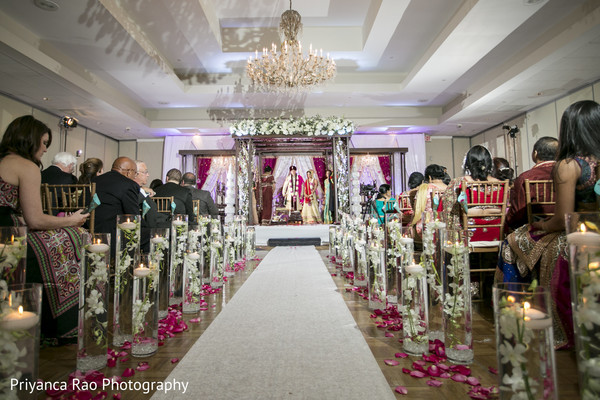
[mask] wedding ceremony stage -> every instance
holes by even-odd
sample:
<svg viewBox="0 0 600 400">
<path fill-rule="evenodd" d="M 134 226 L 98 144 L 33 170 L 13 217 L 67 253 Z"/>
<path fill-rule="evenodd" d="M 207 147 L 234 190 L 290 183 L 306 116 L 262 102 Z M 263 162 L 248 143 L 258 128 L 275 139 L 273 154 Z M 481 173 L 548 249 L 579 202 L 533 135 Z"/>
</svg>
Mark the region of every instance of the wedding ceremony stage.
<svg viewBox="0 0 600 400">
<path fill-rule="evenodd" d="M 167 400 L 195 398 L 232 399 L 395 399 L 394 395 L 370 349 L 330 275 L 321 257 L 314 247 L 278 247 L 271 250 L 230 301 L 165 380 L 189 382 L 186 394 L 155 392 L 153 400 Z"/>
<path fill-rule="evenodd" d="M 265 246 L 269 245 L 269 240 L 282 239 L 299 239 L 320 238 L 320 245 L 329 244 L 329 225 L 323 224 L 318 224 L 316 225 L 287 225 L 265 226 L 256 226 L 255 229 L 257 246 Z"/>
</svg>

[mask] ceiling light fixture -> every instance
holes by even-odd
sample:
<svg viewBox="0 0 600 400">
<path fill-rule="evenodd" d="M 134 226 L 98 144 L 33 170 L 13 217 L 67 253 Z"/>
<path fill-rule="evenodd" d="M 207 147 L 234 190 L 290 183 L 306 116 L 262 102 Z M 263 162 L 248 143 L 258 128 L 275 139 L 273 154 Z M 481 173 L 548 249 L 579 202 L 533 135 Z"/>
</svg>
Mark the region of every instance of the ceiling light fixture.
<svg viewBox="0 0 600 400">
<path fill-rule="evenodd" d="M 60 125 L 66 128 L 72 128 L 77 127 L 78 123 L 78 120 L 75 118 L 68 116 L 64 116 L 61 120 Z"/>
<path fill-rule="evenodd" d="M 283 37 L 280 52 L 277 52 L 277 47 L 273 43 L 271 49 L 264 48 L 260 57 L 257 49 L 254 57 L 249 57 L 246 70 L 248 76 L 258 88 L 267 91 L 273 91 L 304 90 L 323 83 L 335 76 L 336 68 L 335 63 L 328 54 L 324 58 L 322 49 L 318 51 L 312 49 L 312 43 L 310 46 L 308 56 L 303 56 L 301 43 L 297 38 L 298 33 L 302 30 L 301 16 L 298 12 L 292 9 L 292 1 L 290 0 L 290 9 L 282 13 L 279 29 Z"/>
</svg>

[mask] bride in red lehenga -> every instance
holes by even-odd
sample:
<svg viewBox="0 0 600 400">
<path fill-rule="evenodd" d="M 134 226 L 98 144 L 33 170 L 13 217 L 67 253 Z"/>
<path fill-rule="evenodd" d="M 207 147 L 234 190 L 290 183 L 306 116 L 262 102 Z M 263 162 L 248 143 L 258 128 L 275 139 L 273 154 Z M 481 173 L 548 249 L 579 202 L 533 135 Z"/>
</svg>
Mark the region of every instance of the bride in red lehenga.
<svg viewBox="0 0 600 400">
<path fill-rule="evenodd" d="M 307 178 L 302 187 L 302 197 L 304 201 L 302 209 L 302 215 L 303 223 L 308 224 L 313 224 L 322 223 L 319 208 L 319 201 L 321 189 L 319 182 L 313 170 L 309 170 L 307 173 Z"/>
</svg>

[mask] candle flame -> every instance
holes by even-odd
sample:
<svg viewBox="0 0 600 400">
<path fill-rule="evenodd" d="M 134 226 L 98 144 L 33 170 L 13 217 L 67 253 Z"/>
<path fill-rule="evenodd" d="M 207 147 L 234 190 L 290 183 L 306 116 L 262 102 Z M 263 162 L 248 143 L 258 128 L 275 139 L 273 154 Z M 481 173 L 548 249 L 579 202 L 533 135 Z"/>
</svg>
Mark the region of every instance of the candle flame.
<svg viewBox="0 0 600 400">
<path fill-rule="evenodd" d="M 18 311 L 19 315 L 23 315 L 23 306 L 19 306 L 18 309 Z"/>
<path fill-rule="evenodd" d="M 586 228 L 586 227 L 584 223 L 581 223 L 580 227 L 580 231 L 584 233 L 585 233 L 587 229 Z"/>
<path fill-rule="evenodd" d="M 507 297 L 507 301 L 511 302 L 509 303 L 514 303 L 516 300 L 514 296 L 510 295 Z"/>
<path fill-rule="evenodd" d="M 140 263 L 139 268 L 144 268 L 144 267 L 143 263 Z"/>
<path fill-rule="evenodd" d="M 126 221 L 128 224 L 130 221 L 130 220 L 128 217 Z"/>
<path fill-rule="evenodd" d="M 11 244 L 14 244 L 14 235 L 11 235 Z"/>
<path fill-rule="evenodd" d="M 523 305 L 524 310 L 526 311 L 531 308 L 530 303 L 528 302 L 524 302 Z"/>
<path fill-rule="evenodd" d="M 8 303 L 9 303 L 9 307 L 13 306 L 12 305 L 12 294 L 9 294 Z"/>
<path fill-rule="evenodd" d="M 524 317 L 524 321 L 529 321 L 532 319 L 530 317 L 526 316 Z"/>
<path fill-rule="evenodd" d="M 96 242 L 96 244 L 100 244 L 100 239 L 97 239 Z"/>
</svg>

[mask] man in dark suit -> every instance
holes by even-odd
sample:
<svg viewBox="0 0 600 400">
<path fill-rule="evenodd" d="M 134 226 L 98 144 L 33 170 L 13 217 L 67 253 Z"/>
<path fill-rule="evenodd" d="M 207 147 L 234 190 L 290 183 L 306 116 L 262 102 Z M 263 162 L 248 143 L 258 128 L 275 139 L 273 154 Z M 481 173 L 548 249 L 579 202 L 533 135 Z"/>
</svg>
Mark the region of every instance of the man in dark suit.
<svg viewBox="0 0 600 400">
<path fill-rule="evenodd" d="M 214 218 L 218 218 L 218 209 L 215 204 L 209 192 L 205 190 L 197 189 L 196 186 L 196 176 L 190 172 L 186 172 L 183 176 L 181 185 L 189 190 L 192 196 L 192 200 L 200 200 L 199 205 L 199 210 L 197 210 L 197 215 L 209 215 Z"/>
<path fill-rule="evenodd" d="M 140 210 L 138 201 L 139 185 L 133 180 L 137 171 L 136 165 L 134 161 L 127 157 L 119 157 L 114 162 L 110 171 L 94 178 L 92 181 L 96 183 L 96 192 L 101 204 L 96 208 L 95 217 L 95 231 L 101 233 L 111 233 L 112 253 L 114 255 L 116 227 L 116 219 L 117 215 L 129 214 L 136 215 L 140 215 Z"/>
<path fill-rule="evenodd" d="M 77 178 L 73 175 L 76 165 L 76 158 L 71 154 L 66 152 L 62 152 L 55 155 L 52 161 L 52 165 L 41 172 L 41 182 L 49 184 L 73 184 L 77 183 Z"/>
<path fill-rule="evenodd" d="M 182 177 L 181 171 L 177 169 L 172 169 L 167 172 L 166 179 L 166 183 L 162 185 L 155 190 L 155 197 L 168 197 L 173 196 L 176 206 L 174 214 L 188 214 L 188 220 L 190 224 L 194 223 L 194 213 L 191 194 L 189 190 L 181 186 L 180 185 Z"/>
<path fill-rule="evenodd" d="M 149 173 L 146 165 L 143 161 L 137 160 L 135 162 L 137 170 L 134 180 L 140 187 L 138 195 L 138 200 L 140 211 L 140 215 L 142 215 L 141 226 L 141 241 L 140 245 L 143 252 L 149 252 L 150 229 L 159 227 L 166 228 L 171 227 L 167 215 L 158 212 L 156 204 L 152 199 L 146 189 Z"/>
</svg>

